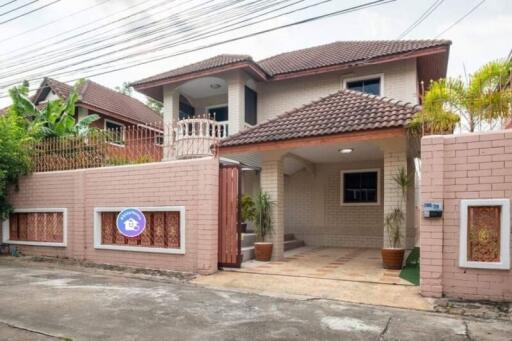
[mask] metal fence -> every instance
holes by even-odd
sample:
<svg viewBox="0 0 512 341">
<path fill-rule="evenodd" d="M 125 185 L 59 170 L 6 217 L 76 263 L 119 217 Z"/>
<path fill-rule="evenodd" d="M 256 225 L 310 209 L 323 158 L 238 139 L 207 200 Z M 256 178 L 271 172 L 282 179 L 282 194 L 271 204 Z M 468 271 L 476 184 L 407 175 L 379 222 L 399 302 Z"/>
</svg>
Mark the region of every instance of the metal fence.
<svg viewBox="0 0 512 341">
<path fill-rule="evenodd" d="M 164 160 L 183 159 L 215 155 L 216 145 L 220 139 L 226 137 L 227 133 L 225 126 L 215 121 L 206 118 L 185 119 L 166 125 L 162 122 L 124 126 L 118 129 L 112 129 L 104 130 L 94 129 L 81 136 L 57 137 L 47 138 L 32 145 L 32 167 L 34 172 L 43 172 L 86 168 L 157 162 Z"/>
</svg>

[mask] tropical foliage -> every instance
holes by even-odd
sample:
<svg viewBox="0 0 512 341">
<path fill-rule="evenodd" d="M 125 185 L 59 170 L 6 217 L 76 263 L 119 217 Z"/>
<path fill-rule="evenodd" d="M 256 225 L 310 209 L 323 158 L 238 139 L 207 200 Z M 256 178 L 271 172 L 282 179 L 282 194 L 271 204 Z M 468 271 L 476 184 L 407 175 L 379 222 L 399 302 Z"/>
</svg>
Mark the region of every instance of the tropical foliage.
<svg viewBox="0 0 512 341">
<path fill-rule="evenodd" d="M 271 213 L 274 202 L 272 202 L 268 193 L 263 192 L 259 192 L 255 199 L 255 217 L 254 221 L 255 227 L 255 232 L 259 240 L 264 240 L 266 236 L 271 234 L 273 227 Z"/>
<path fill-rule="evenodd" d="M 47 138 L 58 137 L 85 136 L 91 132 L 89 125 L 100 117 L 96 114 L 87 116 L 78 122 L 74 119 L 76 103 L 78 99 L 78 87 L 82 86 L 80 82 L 75 85 L 68 98 L 64 101 L 58 99 L 49 101 L 43 108 L 39 108 L 33 103 L 28 94 L 29 92 L 28 83 L 24 83 L 9 90 L 12 103 L 4 116 L 0 116 L 0 220 L 5 219 L 9 213 L 11 208 L 8 201 L 8 192 L 11 187 L 17 185 L 19 178 L 29 172 L 31 167 L 30 157 L 35 145 Z"/>
<path fill-rule="evenodd" d="M 254 202 L 250 196 L 246 194 L 242 196 L 241 203 L 241 218 L 243 222 L 253 221 L 255 218 L 256 211 Z"/>
<path fill-rule="evenodd" d="M 61 99 L 51 100 L 41 109 L 36 106 L 28 96 L 28 86 L 24 84 L 9 90 L 12 104 L 9 110 L 10 114 L 24 119 L 24 125 L 30 135 L 38 139 L 43 139 L 49 137 L 56 137 L 86 135 L 89 131 L 89 125 L 100 118 L 97 114 L 89 115 L 77 122 L 74 117 L 75 113 L 76 103 L 78 99 L 78 88 L 82 85 L 79 81 L 74 87 L 67 99 L 63 102 Z"/>
<path fill-rule="evenodd" d="M 388 245 L 392 248 L 401 248 L 403 236 L 402 232 L 405 228 L 404 224 L 405 222 L 405 215 L 402 210 L 407 197 L 408 190 L 413 184 L 413 178 L 409 175 L 404 167 L 402 167 L 391 177 L 394 183 L 400 191 L 400 196 L 397 208 L 395 208 L 385 216 L 384 223 L 388 239 Z"/>
<path fill-rule="evenodd" d="M 465 81 L 460 78 L 449 78 L 432 82 L 423 99 L 423 110 L 411 121 L 410 128 L 412 132 L 420 135 L 427 134 L 438 134 L 451 133 L 460 124 L 462 129 L 472 132 L 482 127 L 491 128 L 511 116 L 510 107 L 512 103 L 512 92 L 506 86 L 512 65 L 512 61 L 494 61 L 486 64 L 480 68 Z"/>
<path fill-rule="evenodd" d="M 29 172 L 30 166 L 30 151 L 29 146 L 32 140 L 32 138 L 25 129 L 23 120 L 14 115 L 8 114 L 0 117 L 0 209 L 0 221 L 6 218 L 10 211 L 11 207 L 8 201 L 8 190 L 13 185 L 17 185 L 19 178 Z"/>
</svg>

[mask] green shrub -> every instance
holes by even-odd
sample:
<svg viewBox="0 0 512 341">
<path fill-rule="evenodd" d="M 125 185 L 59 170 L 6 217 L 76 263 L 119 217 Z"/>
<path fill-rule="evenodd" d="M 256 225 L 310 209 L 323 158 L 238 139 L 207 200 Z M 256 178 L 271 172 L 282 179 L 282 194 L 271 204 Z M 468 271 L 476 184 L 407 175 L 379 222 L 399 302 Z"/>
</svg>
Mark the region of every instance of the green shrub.
<svg viewBox="0 0 512 341">
<path fill-rule="evenodd" d="M 0 117 L 0 209 L 0 220 L 6 219 L 11 210 L 11 206 L 8 201 L 8 195 L 9 189 L 13 186 L 17 186 L 20 177 L 29 173 L 30 167 L 30 147 L 32 139 L 23 125 L 24 123 L 21 118 L 15 115 L 8 114 Z"/>
</svg>

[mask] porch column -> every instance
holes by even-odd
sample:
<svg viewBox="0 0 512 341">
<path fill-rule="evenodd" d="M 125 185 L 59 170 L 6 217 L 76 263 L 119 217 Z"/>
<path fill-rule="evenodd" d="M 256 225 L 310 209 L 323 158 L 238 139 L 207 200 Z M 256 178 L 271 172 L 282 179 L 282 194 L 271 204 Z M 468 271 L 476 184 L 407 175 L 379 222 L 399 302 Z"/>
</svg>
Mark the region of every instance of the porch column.
<svg viewBox="0 0 512 341">
<path fill-rule="evenodd" d="M 237 133 L 243 129 L 245 117 L 245 84 L 248 78 L 241 72 L 233 72 L 226 77 L 228 92 L 228 134 L 232 135 Z"/>
<path fill-rule="evenodd" d="M 163 160 L 168 160 L 174 158 L 171 151 L 172 137 L 175 122 L 177 122 L 179 118 L 179 100 L 180 94 L 178 90 L 174 87 L 168 86 L 164 86 L 163 91 L 163 112 L 164 134 L 164 153 Z"/>
<path fill-rule="evenodd" d="M 396 208 L 400 208 L 404 215 L 404 223 L 401 232 L 402 237 L 401 239 L 402 245 L 405 249 L 407 237 L 406 235 L 407 215 L 407 196 L 402 199 L 402 195 L 400 187 L 395 182 L 393 178 L 402 167 L 407 172 L 408 168 L 406 151 L 384 150 L 384 199 L 383 203 L 384 213 L 384 218 Z M 385 226 L 384 225 L 383 241 L 384 247 L 391 247 Z"/>
<path fill-rule="evenodd" d="M 284 256 L 284 184 L 283 161 L 283 153 L 268 153 L 263 156 L 261 167 L 260 181 L 261 183 L 261 191 L 269 194 L 271 200 L 274 204 L 272 211 L 273 234 L 266 238 L 273 243 L 273 249 L 272 260 L 281 260 Z"/>
</svg>

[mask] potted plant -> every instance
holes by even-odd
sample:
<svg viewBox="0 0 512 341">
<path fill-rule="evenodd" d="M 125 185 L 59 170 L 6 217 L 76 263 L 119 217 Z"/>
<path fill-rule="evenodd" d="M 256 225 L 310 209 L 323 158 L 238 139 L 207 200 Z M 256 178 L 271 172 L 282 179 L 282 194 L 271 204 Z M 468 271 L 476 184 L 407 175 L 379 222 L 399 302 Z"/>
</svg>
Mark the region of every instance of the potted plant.
<svg viewBox="0 0 512 341">
<path fill-rule="evenodd" d="M 403 236 L 401 231 L 405 228 L 405 216 L 402 209 L 406 201 L 407 191 L 412 183 L 411 177 L 407 173 L 403 166 L 393 177 L 393 181 L 400 190 L 400 198 L 398 206 L 386 215 L 384 221 L 384 225 L 388 239 L 387 243 L 387 247 L 384 247 L 381 252 L 383 261 L 383 267 L 387 269 L 401 269 L 403 262 L 405 250 L 403 246 Z"/>
<path fill-rule="evenodd" d="M 241 221 L 242 219 L 241 228 L 241 232 L 243 233 L 247 232 L 247 222 L 252 221 L 254 221 L 255 215 L 255 209 L 254 202 L 250 196 L 246 194 L 242 196 L 241 203 Z"/>
<path fill-rule="evenodd" d="M 273 226 L 272 227 L 271 211 L 274 204 L 270 199 L 269 193 L 259 192 L 255 201 L 255 217 L 254 221 L 255 227 L 255 231 L 258 241 L 254 243 L 255 259 L 259 261 L 270 261 L 272 255 L 273 243 L 265 241 L 265 237 L 271 235 Z"/>
</svg>

